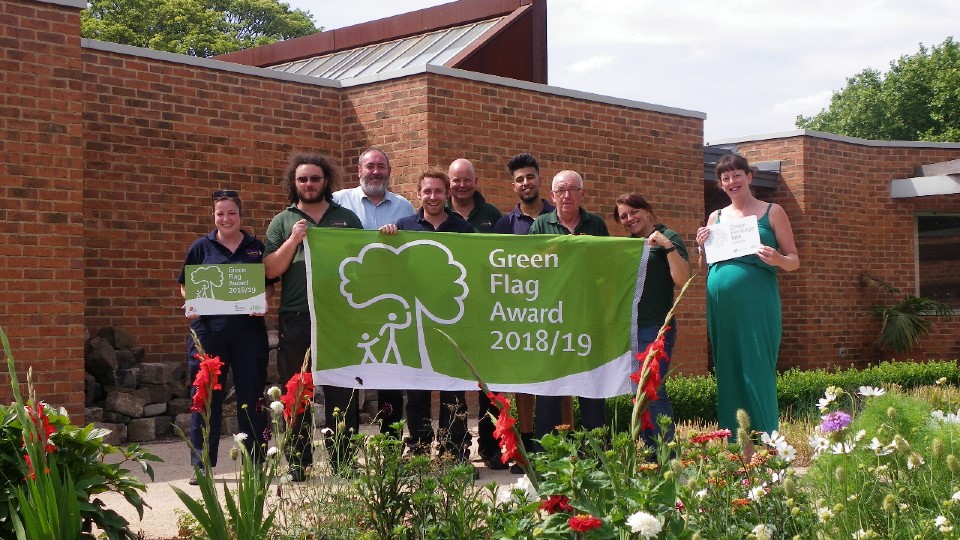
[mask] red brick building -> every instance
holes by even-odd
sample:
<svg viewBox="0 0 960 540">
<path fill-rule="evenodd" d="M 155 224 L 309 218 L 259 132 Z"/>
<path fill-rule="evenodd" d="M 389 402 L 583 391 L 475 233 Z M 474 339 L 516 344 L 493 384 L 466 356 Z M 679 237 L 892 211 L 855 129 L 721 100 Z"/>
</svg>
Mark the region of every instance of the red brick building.
<svg viewBox="0 0 960 540">
<path fill-rule="evenodd" d="M 503 0 L 482 3 L 507 13 L 485 32 L 484 47 L 462 51 L 451 62 L 474 71 L 431 64 L 342 81 L 80 39 L 80 0 L 9 0 L 0 4 L 0 255 L 0 324 L 8 334 L 21 371 L 33 366 L 40 396 L 77 414 L 82 410 L 84 336 L 108 325 L 127 329 L 152 361 L 183 362 L 186 328 L 175 278 L 189 242 L 211 229 L 209 193 L 222 188 L 241 190 L 245 203 L 245 227 L 262 236 L 270 218 L 286 203 L 280 180 L 290 150 L 317 149 L 335 158 L 342 167 L 345 186 L 354 186 L 356 154 L 367 145 L 382 146 L 392 157 L 395 190 L 412 196 L 414 176 L 423 168 L 466 156 L 476 164 L 486 199 L 506 211 L 515 203 L 504 162 L 520 150 L 536 154 L 546 178 L 567 167 L 583 172 L 589 191 L 588 210 L 608 216 L 615 196 L 636 189 L 655 203 L 658 216 L 690 242 L 705 213 L 703 113 L 545 86 L 545 29 L 521 46 L 515 40 L 544 16 L 545 1 Z M 820 133 L 800 132 L 731 142 L 753 162 L 780 162 L 780 176 L 770 196 L 785 206 L 795 226 L 803 267 L 782 279 L 785 319 L 781 366 L 821 366 L 878 360 L 872 341 L 879 327 L 868 314 L 875 295 L 857 284 L 860 271 L 868 271 L 909 292 L 918 290 L 917 213 L 936 212 L 960 216 L 960 194 L 891 199 L 890 181 L 916 177 L 916 167 L 960 158 L 960 144 L 895 143 L 853 140 Z M 698 278 L 680 312 L 681 332 L 675 359 L 682 372 L 703 373 L 708 363 L 702 277 Z M 957 358 L 960 333 L 955 325 L 941 325 L 912 358 Z M 496 75 L 497 54 L 527 46 L 523 80 Z M 453 24 L 451 15 L 418 12 L 422 25 Z M 340 38 L 356 47 L 357 31 L 347 29 Z M 377 38 L 383 41 L 403 36 L 387 32 Z"/>
</svg>

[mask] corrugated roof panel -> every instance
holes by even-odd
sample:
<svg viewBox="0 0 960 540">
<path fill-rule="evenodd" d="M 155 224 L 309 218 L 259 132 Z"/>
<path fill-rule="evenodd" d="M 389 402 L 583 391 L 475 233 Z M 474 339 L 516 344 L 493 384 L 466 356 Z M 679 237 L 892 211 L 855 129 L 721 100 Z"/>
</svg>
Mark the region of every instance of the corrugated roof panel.
<svg viewBox="0 0 960 540">
<path fill-rule="evenodd" d="M 304 75 L 341 80 L 370 75 L 421 65 L 442 65 L 473 43 L 490 28 L 500 21 L 501 17 L 475 23 L 400 39 L 382 43 L 272 66 L 270 69 Z"/>
<path fill-rule="evenodd" d="M 433 65 L 443 65 L 466 48 L 484 34 L 487 30 L 495 25 L 498 20 L 484 21 L 471 26 L 459 36 L 457 40 L 434 57 L 429 63 Z"/>
</svg>

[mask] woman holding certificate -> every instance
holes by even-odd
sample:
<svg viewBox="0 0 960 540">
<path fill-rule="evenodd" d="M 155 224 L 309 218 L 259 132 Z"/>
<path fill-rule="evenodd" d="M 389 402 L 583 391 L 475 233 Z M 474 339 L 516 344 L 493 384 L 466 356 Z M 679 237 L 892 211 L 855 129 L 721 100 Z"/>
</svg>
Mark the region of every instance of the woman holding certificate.
<svg viewBox="0 0 960 540">
<path fill-rule="evenodd" d="M 188 289 L 199 289 L 184 306 L 186 316 L 191 319 L 191 326 L 207 355 L 219 357 L 222 363 L 220 382 L 223 386 L 232 367 L 237 403 L 237 419 L 240 432 L 246 435 L 243 443 L 257 460 L 264 450 L 263 430 L 267 424 L 259 404 L 265 386 L 269 349 L 264 315 L 273 287 L 272 282 L 264 288 L 265 302 L 256 303 L 260 307 L 241 314 L 215 314 L 235 312 L 241 308 L 224 301 L 225 307 L 204 309 L 202 316 L 192 305 L 199 297 L 212 300 L 228 297 L 232 285 L 244 285 L 242 272 L 249 270 L 262 281 L 262 266 L 247 267 L 242 265 L 262 265 L 264 243 L 241 228 L 242 204 L 236 191 L 213 191 L 213 201 L 215 230 L 195 241 L 188 251 L 178 279 L 182 296 L 188 301 Z M 213 392 L 208 442 L 211 467 L 216 465 L 224 396 L 227 388 Z M 201 457 L 203 418 L 195 411 L 192 416 L 189 437 L 192 447 L 191 462 L 202 469 Z M 199 369 L 198 351 L 192 336 L 187 336 L 189 381 L 193 381 Z M 256 291 L 261 284 L 252 287 L 240 286 L 233 288 Z M 195 476 L 190 483 L 197 483 Z"/>
<path fill-rule="evenodd" d="M 706 226 L 697 230 L 696 241 L 701 251 L 701 268 L 708 264 L 707 285 L 707 319 L 718 389 L 718 427 L 737 432 L 737 409 L 744 409 L 750 417 L 752 430 L 770 433 L 778 428 L 779 415 L 776 386 L 776 365 L 781 337 L 781 306 L 777 276 L 778 268 L 788 271 L 798 270 L 800 263 L 789 219 L 781 206 L 757 200 L 751 192 L 752 170 L 746 159 L 738 155 L 725 155 L 717 162 L 716 173 L 720 187 L 730 198 L 731 204 L 710 214 Z M 759 234 L 759 249 L 737 257 L 736 250 L 724 249 L 735 243 L 751 243 L 736 231 Z"/>
</svg>

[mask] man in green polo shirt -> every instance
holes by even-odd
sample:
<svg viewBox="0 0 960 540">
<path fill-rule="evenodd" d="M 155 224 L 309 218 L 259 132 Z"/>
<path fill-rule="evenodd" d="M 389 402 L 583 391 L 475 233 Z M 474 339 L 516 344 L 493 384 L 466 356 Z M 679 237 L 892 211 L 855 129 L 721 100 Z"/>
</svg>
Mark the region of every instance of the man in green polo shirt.
<svg viewBox="0 0 960 540">
<path fill-rule="evenodd" d="M 281 294 L 278 329 L 279 339 L 277 360 L 279 374 L 284 384 L 301 369 L 306 351 L 311 347 L 311 323 L 309 311 L 306 266 L 303 243 L 308 227 L 334 227 L 362 229 L 362 224 L 357 215 L 333 202 L 332 195 L 339 183 L 336 168 L 323 155 L 298 153 L 291 156 L 286 178 L 290 206 L 274 217 L 267 229 L 263 262 L 268 279 L 281 277 Z M 339 445 L 330 440 L 326 441 L 334 472 L 338 472 L 352 461 L 348 449 L 349 430 L 356 434 L 359 429 L 359 414 L 357 397 L 352 389 L 328 386 L 323 386 L 326 426 L 335 426 L 339 423 L 333 414 L 335 408 L 340 410 L 348 432 L 334 436 Z M 308 410 L 297 423 L 289 427 L 293 436 L 287 446 L 287 457 L 293 481 L 304 481 L 307 467 L 312 464 L 312 417 Z"/>
<path fill-rule="evenodd" d="M 539 216 L 530 227 L 529 234 L 565 234 L 610 236 L 603 218 L 588 212 L 580 206 L 586 193 L 581 175 L 571 170 L 564 170 L 556 174 L 552 182 L 552 198 L 556 207 L 554 211 Z M 537 396 L 535 410 L 535 438 L 539 439 L 561 424 L 572 424 L 572 400 L 566 397 L 556 396 Z M 582 427 L 587 430 L 605 426 L 605 400 L 600 398 L 589 398 L 579 397 Z"/>
</svg>

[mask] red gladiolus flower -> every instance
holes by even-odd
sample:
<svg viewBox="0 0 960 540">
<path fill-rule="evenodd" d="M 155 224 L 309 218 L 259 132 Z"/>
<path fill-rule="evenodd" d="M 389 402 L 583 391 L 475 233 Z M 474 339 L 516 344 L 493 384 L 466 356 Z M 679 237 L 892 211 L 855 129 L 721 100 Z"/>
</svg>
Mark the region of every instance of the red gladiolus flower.
<svg viewBox="0 0 960 540">
<path fill-rule="evenodd" d="M 29 454 L 25 454 L 23 456 L 29 472 L 24 479 L 36 480 L 36 474 L 31 460 Z M 50 469 L 45 467 L 44 471 L 48 474 L 50 473 Z"/>
<path fill-rule="evenodd" d="M 285 384 L 286 391 L 281 397 L 281 401 L 284 405 L 284 418 L 289 422 L 297 416 L 304 414 L 307 406 L 312 402 L 314 394 L 314 384 L 312 378 L 312 372 L 301 372 L 293 375 L 290 380 Z"/>
<path fill-rule="evenodd" d="M 501 459 L 502 463 L 508 463 L 511 459 L 522 465 L 526 463 L 519 451 L 517 437 L 514 428 L 516 421 L 509 413 L 510 407 L 510 400 L 500 395 L 491 392 L 487 394 L 491 402 L 499 409 L 499 413 L 493 434 L 499 441 L 502 452 Z"/>
<path fill-rule="evenodd" d="M 646 430 L 652 430 L 656 429 L 654 423 L 652 422 L 651 415 L 648 409 L 641 412 L 641 429 Z"/>
<path fill-rule="evenodd" d="M 49 453 L 53 452 L 57 449 L 51 440 L 52 435 L 56 432 L 56 428 L 51 422 L 42 403 L 33 408 L 27 406 L 26 409 L 31 419 L 37 427 L 39 433 L 41 434 L 45 452 Z M 24 447 L 26 444 L 26 439 L 24 439 Z"/>
<path fill-rule="evenodd" d="M 659 360 L 662 359 L 669 363 L 669 358 L 665 352 L 665 338 L 671 327 L 666 326 L 656 340 L 650 343 L 645 350 L 637 355 L 641 363 L 640 368 L 630 375 L 630 380 L 639 385 L 645 369 L 649 374 L 642 390 L 650 402 L 657 400 L 657 389 L 662 383 L 659 370 Z M 652 427 L 652 423 L 647 417 L 647 421 Z"/>
<path fill-rule="evenodd" d="M 571 529 L 576 532 L 586 532 L 593 529 L 598 528 L 602 525 L 602 521 L 599 519 L 587 514 L 581 514 L 570 518 L 568 522 Z"/>
<path fill-rule="evenodd" d="M 207 411 L 209 405 L 208 400 L 214 390 L 222 390 L 222 386 L 219 381 L 219 377 L 221 373 L 221 368 L 224 364 L 220 361 L 219 357 L 211 357 L 210 355 L 204 354 L 203 356 L 195 355 L 200 361 L 200 365 L 192 386 L 197 389 L 193 397 L 193 401 L 190 411 L 202 413 Z"/>
<path fill-rule="evenodd" d="M 569 503 L 569 497 L 562 495 L 550 495 L 547 500 L 542 502 L 539 508 L 545 511 L 549 514 L 554 514 L 558 512 L 572 512 L 573 508 Z"/>
</svg>

